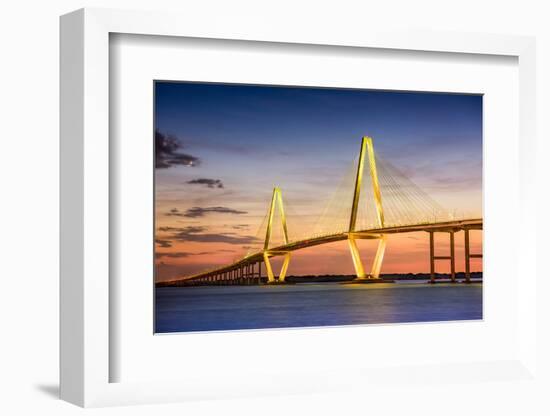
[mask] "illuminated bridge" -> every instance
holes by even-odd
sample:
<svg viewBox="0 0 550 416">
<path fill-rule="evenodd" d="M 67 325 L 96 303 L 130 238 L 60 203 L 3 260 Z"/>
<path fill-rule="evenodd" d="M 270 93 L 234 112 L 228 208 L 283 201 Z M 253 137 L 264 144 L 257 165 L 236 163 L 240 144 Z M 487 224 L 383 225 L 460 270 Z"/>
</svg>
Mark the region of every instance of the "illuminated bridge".
<svg viewBox="0 0 550 416">
<path fill-rule="evenodd" d="M 445 210 L 398 170 L 374 153 L 373 140 L 369 137 L 363 137 L 358 158 L 314 225 L 293 234 L 289 224 L 281 188 L 275 186 L 267 213 L 255 240 L 244 257 L 237 259 L 232 263 L 193 275 L 176 279 L 179 285 L 243 285 L 267 283 L 284 283 L 292 252 L 307 248 L 338 241 L 347 240 L 356 274 L 356 281 L 381 282 L 380 274 L 388 237 L 393 234 L 424 231 L 429 234 L 430 247 L 429 251 L 431 282 L 435 282 L 435 261 L 448 261 L 450 265 L 450 277 L 452 282 L 456 282 L 455 233 L 464 232 L 464 258 L 465 282 L 470 283 L 470 259 L 482 257 L 481 253 L 470 253 L 470 230 L 482 230 L 483 222 L 481 218 L 461 218 L 455 214 Z M 366 274 L 357 243 L 359 239 L 377 240 L 378 244 L 370 269 Z M 447 233 L 449 237 L 449 254 L 444 256 L 435 256 L 434 233 Z M 282 256 L 282 266 L 278 274 L 274 271 L 270 258 Z M 367 165 L 369 174 L 362 175 Z"/>
</svg>

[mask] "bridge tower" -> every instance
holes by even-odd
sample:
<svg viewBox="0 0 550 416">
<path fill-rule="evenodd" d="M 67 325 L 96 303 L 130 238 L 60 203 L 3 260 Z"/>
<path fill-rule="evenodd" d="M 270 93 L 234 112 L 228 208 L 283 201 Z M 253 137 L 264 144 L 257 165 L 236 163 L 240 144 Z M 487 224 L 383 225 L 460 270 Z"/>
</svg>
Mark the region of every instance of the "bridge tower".
<svg viewBox="0 0 550 416">
<path fill-rule="evenodd" d="M 281 188 L 277 187 L 274 187 L 269 212 L 265 240 L 263 250 L 263 258 L 266 266 L 266 270 L 268 278 L 268 283 L 284 283 L 286 274 L 290 260 L 290 251 L 275 251 L 269 250 L 269 245 L 271 237 L 275 211 L 278 207 L 280 215 L 283 233 L 284 243 L 286 246 L 289 242 L 288 233 Z M 270 262 L 270 258 L 276 255 L 284 255 L 283 264 L 277 281 L 276 279 Z"/>
<path fill-rule="evenodd" d="M 376 209 L 376 216 L 379 228 L 384 228 L 384 215 L 376 165 L 376 160 L 374 152 L 373 142 L 371 137 L 365 136 L 362 140 L 357 170 L 348 234 L 348 241 L 354 266 L 356 272 L 357 280 L 364 280 L 379 279 L 380 272 L 385 251 L 386 243 L 386 237 L 384 234 L 364 233 L 356 233 L 356 224 L 365 163 L 365 158 L 368 157 L 368 162 Z M 371 268 L 371 272 L 367 275 L 365 272 L 356 241 L 358 239 L 379 239 L 377 250 Z"/>
</svg>

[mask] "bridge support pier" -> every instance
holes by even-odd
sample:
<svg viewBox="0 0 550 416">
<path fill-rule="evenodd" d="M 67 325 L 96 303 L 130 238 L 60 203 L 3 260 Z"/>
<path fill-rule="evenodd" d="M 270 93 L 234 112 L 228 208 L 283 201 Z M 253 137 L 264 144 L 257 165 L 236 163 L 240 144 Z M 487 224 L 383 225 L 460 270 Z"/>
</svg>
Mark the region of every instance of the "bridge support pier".
<svg viewBox="0 0 550 416">
<path fill-rule="evenodd" d="M 268 284 L 280 283 L 284 283 L 290 260 L 291 252 L 278 253 L 274 253 L 264 252 L 263 255 L 264 261 L 266 266 L 266 270 L 268 278 Z M 281 254 L 284 256 L 283 263 L 281 270 L 279 274 L 278 279 L 275 279 L 275 276 L 273 272 L 269 257 L 275 254 Z"/>
<path fill-rule="evenodd" d="M 455 258 L 455 240 L 454 238 L 455 230 L 451 230 L 449 231 L 443 231 L 449 233 L 450 237 L 449 243 L 450 245 L 450 252 L 449 256 L 435 256 L 435 244 L 434 237 L 435 231 L 429 231 L 430 237 L 430 283 L 435 284 L 435 260 L 446 260 L 450 261 L 450 266 L 451 282 L 456 284 Z"/>
<path fill-rule="evenodd" d="M 450 235 L 450 259 L 451 275 L 451 279 L 452 283 L 456 283 L 455 261 L 455 241 L 454 236 L 455 232 L 451 230 Z"/>
<path fill-rule="evenodd" d="M 482 254 L 472 254 L 470 251 L 470 237 L 469 233 L 470 229 L 468 228 L 464 228 L 464 232 L 465 254 L 465 283 L 471 283 L 471 272 L 470 270 L 471 266 L 470 262 L 471 258 L 483 258 Z"/>
<path fill-rule="evenodd" d="M 470 251 L 469 234 L 469 230 L 465 228 L 464 232 L 465 252 L 465 283 L 470 283 L 471 281 L 470 264 Z"/>
<path fill-rule="evenodd" d="M 356 280 L 375 280 L 379 278 L 386 246 L 386 236 L 382 234 L 378 235 L 373 235 L 359 236 L 349 235 L 348 242 L 356 274 Z M 370 239 L 378 239 L 378 244 L 375 256 L 371 268 L 370 274 L 367 275 L 364 270 L 358 247 L 356 241 L 357 238 Z"/>
<path fill-rule="evenodd" d="M 360 256 L 359 250 L 357 246 L 356 240 L 353 238 L 348 238 L 348 244 L 350 248 L 353 263 L 356 273 L 356 279 L 365 279 L 366 277 L 363 266 Z"/>
<path fill-rule="evenodd" d="M 386 244 L 386 236 L 382 235 L 379 240 L 377 249 L 374 260 L 372 265 L 370 278 L 375 279 L 379 279 L 381 269 L 385 252 Z"/>
</svg>

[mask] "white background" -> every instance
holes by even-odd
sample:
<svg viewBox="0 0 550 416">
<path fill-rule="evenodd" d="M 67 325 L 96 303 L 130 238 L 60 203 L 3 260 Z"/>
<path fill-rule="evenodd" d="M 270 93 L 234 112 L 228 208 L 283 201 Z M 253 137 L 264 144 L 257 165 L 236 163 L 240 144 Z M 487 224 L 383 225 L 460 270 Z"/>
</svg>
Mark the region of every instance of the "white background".
<svg viewBox="0 0 550 416">
<path fill-rule="evenodd" d="M 550 137 L 549 123 L 545 115 L 550 114 L 550 32 L 547 21 L 549 13 L 543 9 L 544 2 L 464 1 L 459 3 L 438 1 L 314 2 L 279 1 L 270 3 L 241 1 L 186 3 L 179 1 L 52 1 L 48 2 L 26 1 L 3 5 L 0 16 L 2 50 L 0 104 L 2 127 L 0 161 L 2 192 L 3 197 L 0 205 L 1 231 L 1 285 L 0 312 L 2 327 L 2 341 L 0 349 L 0 409 L 6 414 L 72 414 L 83 410 L 57 400 L 58 336 L 58 165 L 58 15 L 80 7 L 89 6 L 173 9 L 195 14 L 207 24 L 212 13 L 234 20 L 244 13 L 254 17 L 279 20 L 283 28 L 286 20 L 302 22 L 305 31 L 308 24 L 357 25 L 381 24 L 449 30 L 538 35 L 538 132 L 540 137 Z M 432 391 L 412 391 L 397 398 L 393 396 L 391 387 L 378 396 L 339 393 L 310 396 L 278 397 L 128 408 L 93 410 L 102 414 L 239 414 L 365 414 L 410 414 L 415 410 L 420 414 L 548 414 L 547 392 L 550 388 L 533 389 L 501 382 L 487 384 L 474 390 L 462 383 L 452 386 L 434 386 Z M 540 328 L 541 350 L 539 365 L 548 375 L 548 327 L 549 303 L 544 300 L 550 293 L 548 283 L 541 281 L 539 285 Z M 548 221 L 540 215 L 539 234 L 540 259 L 544 259 L 542 236 L 548 235 Z M 538 189 L 547 192 L 548 170 L 540 164 Z M 540 140 L 539 161 L 547 160 L 549 145 Z M 540 197 L 541 214 L 545 212 L 547 198 Z"/>
</svg>

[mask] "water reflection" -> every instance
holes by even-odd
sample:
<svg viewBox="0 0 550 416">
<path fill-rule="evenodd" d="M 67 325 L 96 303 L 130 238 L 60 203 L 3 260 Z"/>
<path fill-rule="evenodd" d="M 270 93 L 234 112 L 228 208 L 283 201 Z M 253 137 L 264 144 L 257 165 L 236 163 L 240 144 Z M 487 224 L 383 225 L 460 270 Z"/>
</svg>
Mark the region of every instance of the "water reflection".
<svg viewBox="0 0 550 416">
<path fill-rule="evenodd" d="M 240 286 L 218 287 L 162 288 L 156 289 L 156 332 L 174 332 L 276 328 L 415 322 L 482 319 L 482 284 L 443 284 L 431 285 L 420 283 L 392 283 L 376 285 L 324 283 L 320 284 L 302 284 L 283 286 Z"/>
</svg>

